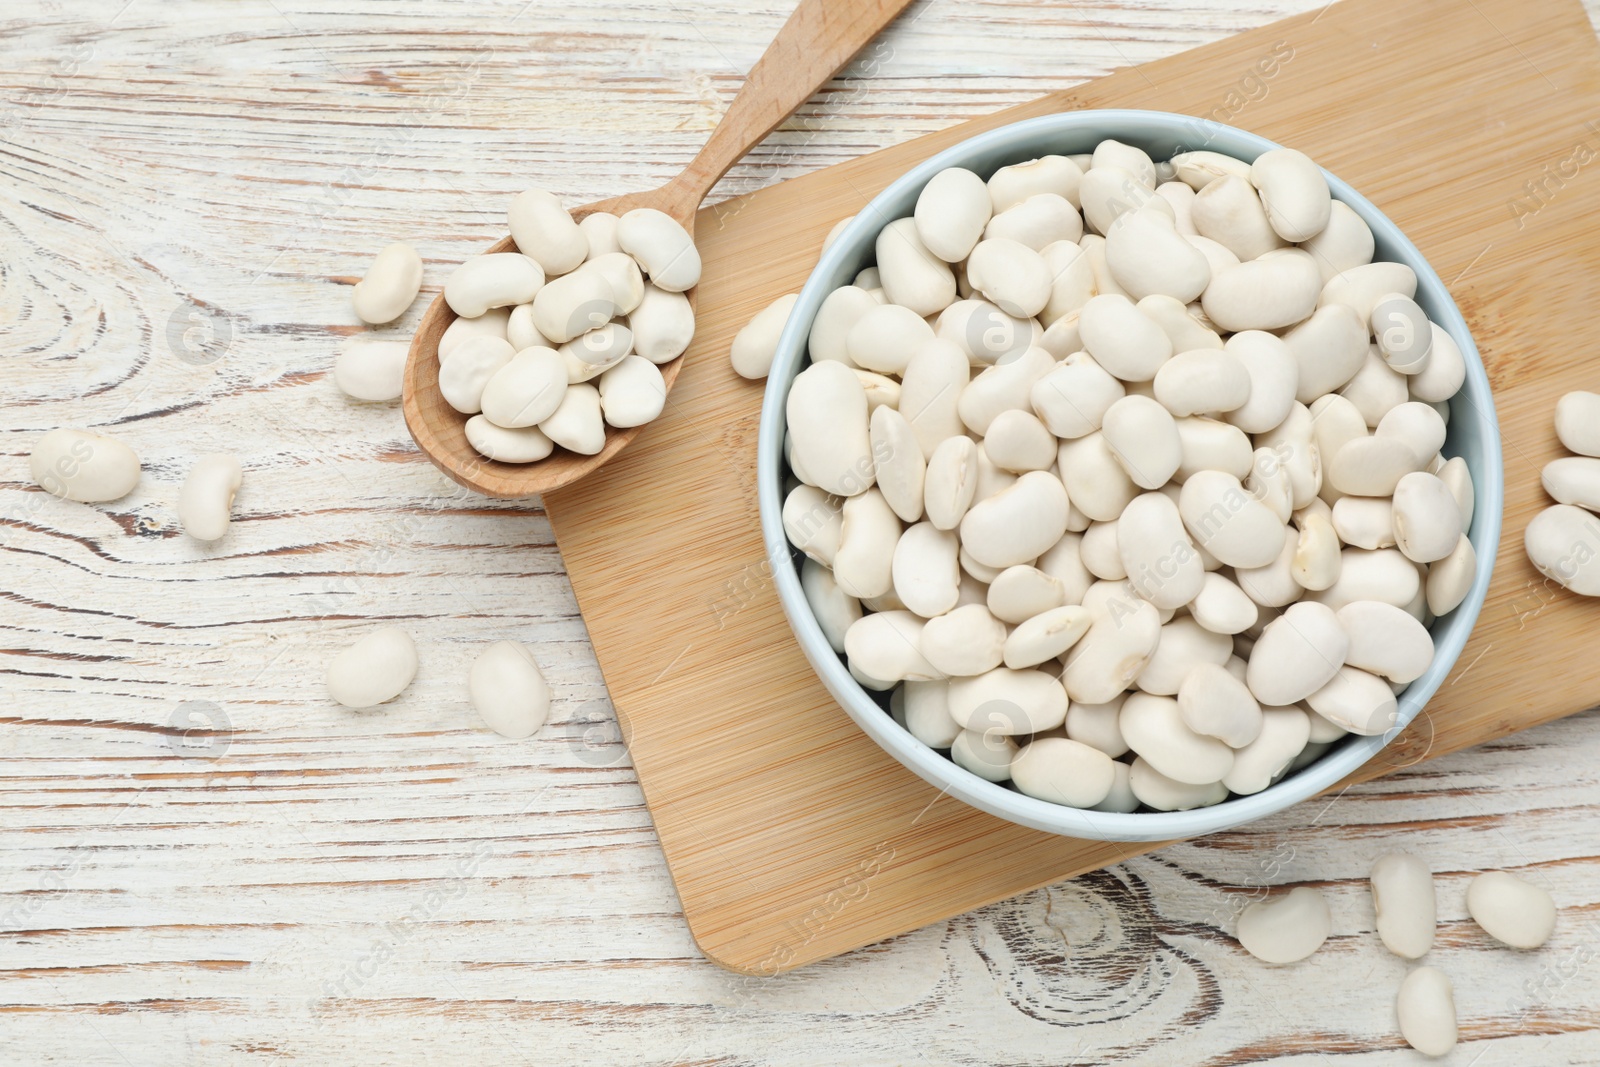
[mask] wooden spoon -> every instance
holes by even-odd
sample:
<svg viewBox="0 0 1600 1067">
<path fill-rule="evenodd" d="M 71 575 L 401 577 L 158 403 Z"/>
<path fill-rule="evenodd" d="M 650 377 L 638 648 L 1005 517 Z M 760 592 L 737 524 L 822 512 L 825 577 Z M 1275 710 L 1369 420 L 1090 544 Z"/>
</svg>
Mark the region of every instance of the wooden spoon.
<svg viewBox="0 0 1600 1067">
<path fill-rule="evenodd" d="M 660 189 L 607 199 L 573 211 L 575 219 L 600 210 L 617 214 L 647 206 L 668 213 L 693 235 L 696 213 L 705 196 L 726 172 L 880 32 L 911 0 L 802 0 L 750 72 L 735 99 L 701 151 L 681 174 Z M 621 451 L 643 427 L 618 430 L 607 426 L 604 448 L 594 456 L 579 455 L 558 447 L 552 455 L 534 464 L 510 464 L 486 459 L 471 446 L 464 433 L 467 418 L 444 401 L 438 386 L 438 343 L 443 332 L 456 317 L 441 295 L 430 305 L 413 340 L 404 374 L 402 404 L 407 427 L 422 452 L 455 482 L 492 497 L 521 497 L 557 489 L 594 470 Z M 660 367 L 667 390 L 672 387 L 685 357 L 681 356 Z M 516 251 L 509 236 L 491 247 L 488 252 Z M 696 299 L 695 289 L 686 293 L 692 306 Z"/>
</svg>

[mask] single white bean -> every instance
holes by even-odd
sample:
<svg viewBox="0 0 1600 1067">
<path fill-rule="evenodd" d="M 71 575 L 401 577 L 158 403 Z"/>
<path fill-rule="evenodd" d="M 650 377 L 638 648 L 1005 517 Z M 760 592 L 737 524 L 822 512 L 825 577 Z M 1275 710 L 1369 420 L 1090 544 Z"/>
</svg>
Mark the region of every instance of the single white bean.
<svg viewBox="0 0 1600 1067">
<path fill-rule="evenodd" d="M 620 220 L 615 214 L 607 212 L 592 212 L 578 221 L 577 225 L 586 238 L 588 249 L 588 258 L 593 259 L 605 255 L 622 251 L 616 236 Z"/>
<path fill-rule="evenodd" d="M 1393 495 L 1403 478 L 1420 470 L 1426 464 L 1402 439 L 1375 437 L 1356 438 L 1343 444 L 1332 458 L 1327 475 L 1333 486 L 1342 493 L 1353 496 L 1384 497 Z M 1459 514 L 1454 517 L 1459 525 Z"/>
<path fill-rule="evenodd" d="M 1223 414 L 1222 419 L 1248 433 L 1259 434 L 1273 430 L 1288 418 L 1296 403 L 1298 366 L 1292 353 L 1283 340 L 1262 330 L 1249 329 L 1235 334 L 1225 342 L 1225 352 L 1235 357 L 1245 369 L 1250 381 L 1250 391 L 1245 403 Z"/>
<path fill-rule="evenodd" d="M 664 407 L 667 392 L 663 376 L 655 364 L 639 356 L 629 355 L 603 373 L 600 379 L 599 392 L 603 418 L 608 425 L 619 428 L 641 426 L 658 418 Z"/>
<path fill-rule="evenodd" d="M 416 648 L 411 636 L 397 627 L 389 626 L 372 631 L 338 653 L 330 662 L 326 672 L 326 684 L 330 694 L 338 703 L 350 708 L 366 708 L 387 702 L 400 694 L 415 677 L 418 665 Z"/>
<path fill-rule="evenodd" d="M 1136 307 L 1167 334 L 1174 352 L 1181 353 L 1202 349 L 1221 350 L 1224 344 L 1219 334 L 1199 321 L 1197 317 L 1190 313 L 1188 305 L 1164 294 L 1156 293 L 1145 297 L 1136 302 Z"/>
<path fill-rule="evenodd" d="M 1584 391 L 1572 391 L 1563 395 L 1557 402 L 1555 414 L 1555 430 L 1560 443 L 1570 451 L 1582 456 L 1600 457 L 1600 394 Z"/>
<path fill-rule="evenodd" d="M 633 335 L 634 352 L 658 365 L 667 363 L 681 355 L 694 337 L 695 319 L 693 309 L 687 298 L 680 293 L 665 291 L 647 282 L 640 302 L 627 317 L 627 324 Z"/>
<path fill-rule="evenodd" d="M 891 714 L 918 740 L 934 749 L 949 749 L 962 731 L 948 711 L 948 683 L 940 681 L 930 682 L 908 681 L 899 686 L 890 697 Z"/>
<path fill-rule="evenodd" d="M 1011 765 L 1012 779 L 1018 790 L 1025 795 L 1059 804 L 1089 809 L 1103 802 L 1111 792 L 1115 777 L 1113 761 L 1102 752 L 1069 738 L 1046 737 L 1034 740 L 1019 751 Z"/>
<path fill-rule="evenodd" d="M 560 275 L 576 269 L 590 254 L 589 240 L 556 196 L 542 189 L 529 188 L 513 197 L 508 212 L 509 229 L 519 251 L 538 262 L 548 276 Z"/>
<path fill-rule="evenodd" d="M 1148 662 L 1161 638 L 1161 619 L 1159 610 L 1142 599 L 1130 595 L 1111 598 L 1103 605 L 1086 605 L 1093 616 L 1089 631 L 1069 651 L 1065 659 L 1062 682 L 1073 701 L 1089 704 L 1106 704 L 1124 691 Z"/>
<path fill-rule="evenodd" d="M 1054 193 L 1039 193 L 993 216 L 984 228 L 983 239 L 1008 238 L 1036 251 L 1042 251 L 1048 245 L 1059 242 L 1075 242 L 1082 237 L 1083 221 L 1077 210 L 1063 197 Z"/>
<path fill-rule="evenodd" d="M 943 309 L 956 298 L 955 277 L 949 266 L 924 246 L 918 233 L 915 219 L 909 217 L 893 221 L 883 228 L 876 241 L 877 264 L 888 302 L 907 307 L 920 315 L 931 315 Z"/>
<path fill-rule="evenodd" d="M 1193 785 L 1179 782 L 1160 773 L 1140 756 L 1132 762 L 1129 774 L 1129 788 L 1140 803 L 1159 811 L 1178 811 L 1214 805 L 1226 799 L 1228 791 L 1220 781 L 1201 785 Z"/>
<path fill-rule="evenodd" d="M 913 523 L 923 517 L 926 463 L 910 424 L 898 410 L 884 406 L 872 410 L 869 421 L 869 446 L 874 465 L 875 482 L 886 501 L 904 522 Z M 954 528 L 957 517 L 947 528 Z"/>
<path fill-rule="evenodd" d="M 959 767 L 990 782 L 1002 782 L 1010 779 L 1010 767 L 1020 748 L 1011 737 L 992 731 L 962 730 L 951 744 L 951 759 Z"/>
<path fill-rule="evenodd" d="M 1345 303 L 1354 310 L 1363 323 L 1370 322 L 1373 309 L 1380 298 L 1392 293 L 1414 298 L 1417 286 L 1415 273 L 1408 265 L 1396 262 L 1375 262 L 1345 269 L 1329 279 L 1323 287 L 1316 302 L 1318 307 L 1333 303 Z"/>
<path fill-rule="evenodd" d="M 1217 739 L 1235 749 L 1245 748 L 1260 735 L 1262 726 L 1262 709 L 1248 687 L 1224 666 L 1209 662 L 1201 662 L 1194 665 L 1184 677 L 1177 693 L 1178 708 L 1185 725 L 1195 733 Z"/>
<path fill-rule="evenodd" d="M 979 240 L 992 213 L 990 197 L 984 182 L 977 174 L 963 168 L 947 168 L 931 178 L 919 195 L 913 215 L 918 235 L 928 250 L 947 263 L 955 263 L 965 259 Z"/>
<path fill-rule="evenodd" d="M 1330 682 L 1345 662 L 1350 642 L 1334 611 L 1319 602 L 1302 601 L 1289 606 L 1281 616 L 1266 626 L 1250 655 L 1247 682 L 1251 691 L 1263 705 L 1286 706 L 1307 698 Z"/>
<path fill-rule="evenodd" d="M 470 337 L 482 335 L 491 336 L 504 340 L 509 338 L 509 321 L 515 309 L 507 307 L 494 308 L 475 318 L 455 318 L 441 335 L 438 346 L 438 357 L 441 363 L 449 359 L 455 350 Z M 526 307 L 531 314 L 531 305 L 519 305 L 516 310 Z M 517 346 L 514 342 L 513 352 L 530 345 Z"/>
<path fill-rule="evenodd" d="M 476 657 L 469 672 L 469 693 L 472 704 L 486 725 L 496 733 L 511 739 L 527 738 L 539 730 L 548 719 L 551 703 L 551 690 L 531 650 L 519 642 L 500 641 L 491 645 Z"/>
<path fill-rule="evenodd" d="M 361 281 L 353 287 L 352 300 L 357 316 L 369 324 L 383 324 L 396 319 L 411 306 L 419 292 L 422 280 L 423 266 L 420 256 L 410 244 L 396 242 L 385 247 L 374 260 Z"/>
<path fill-rule="evenodd" d="M 913 356 L 902 377 L 900 411 L 911 425 L 925 458 L 931 459 L 935 449 L 945 440 L 963 434 L 965 429 L 958 410 L 960 400 L 969 382 L 970 367 L 967 355 L 956 345 L 944 339 L 936 339 L 924 346 Z"/>
<path fill-rule="evenodd" d="M 480 397 L 481 410 L 488 420 L 501 427 L 512 429 L 542 424 L 557 412 L 568 389 L 568 373 L 566 363 L 560 353 L 548 348 L 536 347 L 517 353 L 491 376 L 484 385 Z"/>
<path fill-rule="evenodd" d="M 1188 607 L 1196 622 L 1215 633 L 1229 635 L 1240 634 L 1254 626 L 1258 618 L 1259 608 L 1236 584 L 1221 574 L 1206 573 L 1199 593 Z"/>
<path fill-rule="evenodd" d="M 1475 491 L 1471 473 L 1464 458 L 1457 456 L 1447 460 L 1436 474 L 1451 490 L 1462 518 L 1462 534 L 1469 533 L 1475 509 Z"/>
<path fill-rule="evenodd" d="M 1080 314 L 1079 327 L 1084 347 L 1103 368 L 1124 382 L 1150 381 L 1172 354 L 1171 342 L 1161 327 L 1144 315 L 1127 296 L 1103 293 L 1086 302 Z"/>
<path fill-rule="evenodd" d="M 1061 196 L 1076 207 L 1080 203 L 1079 190 L 1084 168 L 1072 159 L 1061 155 L 1048 155 L 1041 158 L 1000 168 L 992 175 L 987 184 L 994 212 L 998 213 L 1024 201 L 1030 196 L 1040 193 L 1054 193 Z"/>
<path fill-rule="evenodd" d="M 1340 201 L 1332 202 L 1328 224 L 1322 231 L 1302 244 L 1303 248 L 1315 257 L 1324 283 L 1339 273 L 1372 262 L 1375 249 L 1375 241 L 1370 229 L 1354 210 Z"/>
<path fill-rule="evenodd" d="M 607 324 L 619 311 L 610 282 L 600 272 L 576 271 L 553 279 L 543 286 L 532 299 L 532 321 L 539 333 L 557 343 L 563 343 Z"/>
<path fill-rule="evenodd" d="M 1284 240 L 1297 243 L 1311 239 L 1327 227 L 1331 214 L 1331 193 L 1320 168 L 1305 154 L 1293 149 L 1281 148 L 1270 150 L 1257 157 L 1252 165 L 1250 179 L 1258 193 L 1272 229 Z"/>
<path fill-rule="evenodd" d="M 1387 948 L 1402 958 L 1417 959 L 1426 954 L 1434 945 L 1437 915 L 1435 891 L 1431 871 L 1426 863 L 1415 856 L 1400 852 L 1390 852 L 1380 857 L 1371 868 L 1370 881 L 1378 934 Z"/>
<path fill-rule="evenodd" d="M 480 412 L 484 388 L 493 376 L 510 362 L 515 353 L 507 340 L 489 334 L 473 335 L 457 346 L 450 356 L 441 362 L 438 380 L 440 393 L 458 412 L 471 415 Z"/>
<path fill-rule="evenodd" d="M 1426 315 L 1411 297 L 1399 292 L 1380 296 L 1370 313 L 1369 325 L 1380 353 L 1391 368 L 1403 374 L 1416 374 L 1424 369 L 1431 351 L 1433 333 Z"/>
<path fill-rule="evenodd" d="M 978 561 L 990 567 L 1003 568 L 1032 561 L 1057 542 L 1066 531 L 1068 494 L 1061 481 L 1048 471 L 1032 471 L 1021 476 L 1015 484 L 992 497 L 975 504 L 961 520 L 960 534 L 963 547 Z"/>
<path fill-rule="evenodd" d="M 701 258 L 689 233 L 672 217 L 656 209 L 636 208 L 620 216 L 616 234 L 617 242 L 622 250 L 632 256 L 657 288 L 672 292 L 684 292 L 699 282 L 702 269 Z"/>
<path fill-rule="evenodd" d="M 1086 352 L 1077 352 L 1058 363 L 1031 387 L 1029 397 L 1032 408 L 1055 437 L 1069 439 L 1082 437 L 1101 429 L 1106 411 L 1126 395 L 1125 386 Z"/>
<path fill-rule="evenodd" d="M 34 482 L 49 493 L 65 499 L 83 502 L 106 502 L 124 497 L 137 486 L 140 474 L 140 459 L 132 449 L 116 438 L 79 429 L 62 428 L 46 432 L 36 443 L 30 456 L 30 472 Z"/>
<path fill-rule="evenodd" d="M 1252 468 L 1253 456 L 1250 438 L 1239 428 L 1217 420 L 1200 417 L 1182 417 L 1175 420 L 1182 450 L 1182 460 L 1173 480 L 1181 485 L 1198 472 L 1208 470 L 1222 471 L 1240 480 L 1246 478 Z"/>
<path fill-rule="evenodd" d="M 1236 477 L 1223 471 L 1203 470 L 1192 475 L 1183 483 L 1179 499 L 1179 509 L 1187 529 L 1194 542 L 1230 567 L 1261 567 L 1273 562 L 1283 549 L 1285 526 L 1268 507 L 1249 495 Z"/>
<path fill-rule="evenodd" d="M 1191 151 L 1174 155 L 1169 162 L 1174 168 L 1176 178 L 1197 191 L 1215 181 L 1228 176 L 1248 179 L 1251 172 L 1251 165 L 1239 159 L 1212 151 Z"/>
<path fill-rule="evenodd" d="M 1467 909 L 1474 920 L 1490 936 L 1514 948 L 1534 949 L 1544 945 L 1553 932 L 1557 912 L 1552 898 L 1546 890 L 1506 872 L 1486 872 L 1474 878 L 1467 890 Z"/>
<path fill-rule="evenodd" d="M 384 402 L 399 398 L 403 390 L 403 376 L 410 349 L 410 341 L 371 340 L 358 335 L 349 339 L 341 349 L 334 365 L 334 382 L 346 396 L 359 401 Z"/>
<path fill-rule="evenodd" d="M 1600 519 L 1590 512 L 1571 505 L 1559 504 L 1544 509 L 1530 521 L 1524 533 L 1525 549 L 1530 560 L 1541 573 L 1563 587 L 1584 596 L 1600 596 Z"/>
<path fill-rule="evenodd" d="M 1179 351 L 1159 369 L 1154 379 L 1155 398 L 1174 416 L 1187 416 L 1231 411 L 1241 406 L 1249 399 L 1252 383 L 1243 363 L 1232 353 L 1210 349 Z"/>
<path fill-rule="evenodd" d="M 955 530 L 961 523 L 976 497 L 979 471 L 979 446 L 968 437 L 958 434 L 942 441 L 928 461 L 924 483 L 924 512 L 933 526 L 941 530 Z"/>
<path fill-rule="evenodd" d="M 1448 1054 L 1457 1045 L 1458 1029 L 1451 983 L 1442 971 L 1430 966 L 1422 966 L 1411 971 L 1402 982 L 1396 1001 L 1396 1012 L 1400 1031 L 1407 1043 L 1424 1055 L 1438 1057 Z"/>
<path fill-rule="evenodd" d="M 1392 500 L 1388 498 L 1344 496 L 1337 500 L 1332 509 L 1332 522 L 1339 537 L 1346 545 L 1369 550 L 1392 547 L 1396 544 L 1393 523 Z"/>
<path fill-rule="evenodd" d="M 843 520 L 842 500 L 808 484 L 800 484 L 787 494 L 782 511 L 782 518 L 788 540 L 809 557 L 831 569 L 841 540 Z"/>
<path fill-rule="evenodd" d="M 1174 609 L 1194 601 L 1203 591 L 1206 574 L 1203 560 L 1185 528 L 1178 505 L 1163 492 L 1143 493 L 1130 502 L 1116 523 L 1116 545 L 1123 571 L 1140 595 L 1161 609 Z"/>
<path fill-rule="evenodd" d="M 1407 558 L 1420 563 L 1431 563 L 1446 557 L 1454 550 L 1461 535 L 1461 516 L 1448 486 L 1436 476 L 1420 471 L 1405 474 L 1395 486 L 1393 498 L 1393 519 L 1396 545 Z"/>
<path fill-rule="evenodd" d="M 1331 914 L 1321 890 L 1301 885 L 1271 900 L 1252 903 L 1243 910 L 1238 921 L 1238 935 L 1241 945 L 1252 955 L 1265 962 L 1279 964 L 1296 962 L 1310 956 L 1324 943 L 1331 931 Z"/>
<path fill-rule="evenodd" d="M 1156 184 L 1156 166 L 1149 154 L 1142 149 L 1113 139 L 1105 139 L 1098 143 L 1091 157 L 1091 166 L 1099 168 L 1110 166 L 1119 167 L 1131 174 L 1142 184 L 1153 189 Z"/>
<path fill-rule="evenodd" d="M 982 446 L 985 455 L 1001 470 L 1019 474 L 1034 470 L 1047 470 L 1057 461 L 1058 441 L 1035 415 L 1022 409 L 1007 409 L 991 421 Z"/>
<path fill-rule="evenodd" d="M 1087 609 L 1076 605 L 1056 607 L 1029 618 L 1016 627 L 1004 641 L 1003 658 L 1006 666 L 1015 669 L 1035 666 L 1062 655 L 1087 633 L 1092 617 Z"/>
<path fill-rule="evenodd" d="M 1061 578 L 1036 566 L 1018 565 L 1004 570 L 987 587 L 985 601 L 992 614 L 1004 622 L 1015 625 L 1067 604 L 1067 585 Z"/>
<path fill-rule="evenodd" d="M 1061 726 L 1067 713 L 1068 698 L 1060 683 L 1051 674 L 1036 670 L 1016 670 L 998 667 L 979 675 L 951 679 L 949 691 L 949 706 L 952 715 L 965 729 L 1013 735 L 1040 733 Z"/>
<path fill-rule="evenodd" d="M 1038 252 L 1016 240 L 1002 237 L 986 237 L 975 246 L 966 261 L 966 275 L 972 287 L 1008 314 L 1025 318 L 1038 314 L 1048 302 L 1052 289 L 1050 272 Z"/>
<path fill-rule="evenodd" d="M 944 676 L 929 664 L 919 650 L 920 637 L 925 621 L 908 611 L 890 610 L 865 615 L 850 626 L 845 635 L 845 651 L 850 662 L 871 676 L 889 684 L 901 681 L 938 681 Z"/>
<path fill-rule="evenodd" d="M 1106 233 L 1105 255 L 1107 267 L 1122 288 L 1136 300 L 1155 294 L 1165 295 L 1186 304 L 1200 297 L 1212 280 L 1211 267 L 1205 256 L 1176 229 L 1174 221 L 1160 211 L 1129 211 L 1120 216 Z"/>
<path fill-rule="evenodd" d="M 866 369 L 886 374 L 902 374 L 917 351 L 934 338 L 934 330 L 925 319 L 909 309 L 893 304 L 884 304 L 865 309 L 849 328 L 845 338 L 846 353 L 851 361 Z"/>
<path fill-rule="evenodd" d="M 1344 387 L 1364 365 L 1369 349 L 1369 334 L 1367 326 L 1347 304 L 1331 304 L 1317 309 L 1307 318 L 1284 333 L 1282 339 L 1295 359 L 1298 369 L 1296 399 L 1308 406 L 1321 397 Z"/>
<path fill-rule="evenodd" d="M 871 451 L 866 392 L 851 368 L 832 360 L 811 364 L 795 378 L 786 401 L 787 421 L 797 464 L 817 487 L 841 496 L 851 496 L 868 490 L 874 483 L 874 467 Z"/>
<path fill-rule="evenodd" d="M 1228 636 L 1214 633 L 1202 627 L 1191 618 L 1174 616 L 1162 625 L 1156 647 L 1135 678 L 1135 683 L 1144 693 L 1160 696 L 1176 696 L 1184 678 L 1194 667 L 1202 663 L 1225 664 L 1232 654 L 1232 641 Z"/>
<path fill-rule="evenodd" d="M 1283 247 L 1287 242 L 1273 230 L 1262 202 L 1247 178 L 1228 175 L 1208 183 L 1197 191 L 1197 195 L 1191 207 L 1191 216 L 1198 234 L 1216 241 L 1227 248 L 1243 262 L 1249 262 L 1274 249 Z"/>
<path fill-rule="evenodd" d="M 496 425 L 480 414 L 470 417 L 465 426 L 466 437 L 474 449 L 487 458 L 505 463 L 523 463 L 536 462 L 550 456 L 555 444 L 536 426 L 508 429 Z"/>
<path fill-rule="evenodd" d="M 1102 435 L 1107 446 L 1133 482 L 1144 489 L 1158 489 L 1169 481 L 1180 465 L 1182 456 L 1181 442 L 1171 414 L 1160 403 L 1145 396 L 1129 395 L 1113 403 L 1103 416 Z"/>
<path fill-rule="evenodd" d="M 491 308 L 508 307 L 532 302 L 544 284 L 544 273 L 536 261 L 519 253 L 491 253 L 470 257 L 455 269 L 447 280 L 444 292 L 447 303 L 458 316 L 472 318 L 484 315 Z"/>
<path fill-rule="evenodd" d="M 1233 766 L 1222 782 L 1233 794 L 1248 795 L 1261 792 L 1288 771 L 1293 761 L 1307 746 L 1310 729 L 1310 716 L 1298 707 L 1264 709 L 1262 714 L 1260 731 L 1253 740 L 1235 752 Z"/>
<path fill-rule="evenodd" d="M 808 338 L 808 352 L 813 362 L 838 361 L 850 366 L 856 366 L 849 354 L 848 337 L 855 325 L 870 312 L 882 307 L 866 290 L 851 285 L 838 288 L 827 295 L 814 318 Z"/>
<path fill-rule="evenodd" d="M 584 272 L 597 274 L 605 279 L 611 290 L 613 302 L 619 315 L 631 314 L 643 299 L 646 282 L 637 262 L 630 256 L 620 251 L 600 255 L 585 262 L 579 269 Z"/>
<path fill-rule="evenodd" d="M 1311 597 L 1337 611 L 1349 603 L 1361 600 L 1375 600 L 1403 607 L 1416 597 L 1421 587 L 1417 567 L 1395 548 L 1368 550 L 1347 546 L 1342 552 L 1339 578 L 1328 589 L 1310 594 Z"/>
<path fill-rule="evenodd" d="M 840 589 L 829 568 L 808 557 L 801 562 L 801 586 L 813 615 L 833 651 L 842 654 L 845 650 L 844 639 L 849 627 L 862 616 L 862 607 L 858 599 L 847 594 Z"/>
<path fill-rule="evenodd" d="M 985 368 L 963 389 L 957 403 L 957 411 L 964 426 L 981 435 L 988 435 L 991 423 L 1005 411 L 1015 408 L 1028 408 L 1033 387 L 1053 369 L 1055 361 L 1045 349 L 1031 346 L 1013 358 Z"/>
<path fill-rule="evenodd" d="M 835 579 L 846 594 L 864 599 L 883 596 L 893 588 L 893 563 L 902 528 L 898 518 L 875 488 L 845 499 L 842 508 L 842 523 L 839 546 L 833 560 Z"/>
<path fill-rule="evenodd" d="M 1168 778 L 1188 785 L 1202 785 L 1221 781 L 1232 767 L 1234 757 L 1231 749 L 1219 740 L 1196 733 L 1185 726 L 1176 699 L 1136 691 L 1125 699 L 1119 718 L 1119 727 L 1130 748 L 1154 769 Z"/>
<path fill-rule="evenodd" d="M 929 619 L 922 632 L 919 647 L 927 661 L 938 670 L 955 678 L 976 676 L 999 667 L 1003 661 L 1003 648 L 1007 637 L 1005 625 L 991 615 L 983 604 L 968 604 Z"/>
<path fill-rule="evenodd" d="M 1350 732 L 1367 736 L 1385 733 L 1396 725 L 1397 707 L 1394 693 L 1387 682 L 1375 675 L 1350 666 L 1342 666 L 1327 684 L 1305 699 L 1311 709 Z"/>
<path fill-rule="evenodd" d="M 581 455 L 593 455 L 601 451 L 605 443 L 605 427 L 598 390 L 592 385 L 582 383 L 567 386 L 557 409 L 538 426 L 553 442 Z"/>
<path fill-rule="evenodd" d="M 959 541 L 952 531 L 940 529 L 927 521 L 910 526 L 901 534 L 892 551 L 891 577 L 894 591 L 906 608 L 925 618 L 931 619 L 956 608 L 959 597 L 960 572 L 958 564 Z"/>
<path fill-rule="evenodd" d="M 1558 503 L 1578 506 L 1590 511 L 1600 511 L 1600 459 L 1583 456 L 1559 458 L 1545 465 L 1541 473 L 1541 482 L 1547 494 Z"/>
<path fill-rule="evenodd" d="M 200 457 L 191 468 L 182 486 L 177 503 L 178 518 L 186 533 L 200 541 L 215 541 L 225 535 L 229 526 L 233 501 L 242 479 L 242 468 L 236 456 L 222 454 L 212 454 Z"/>
</svg>

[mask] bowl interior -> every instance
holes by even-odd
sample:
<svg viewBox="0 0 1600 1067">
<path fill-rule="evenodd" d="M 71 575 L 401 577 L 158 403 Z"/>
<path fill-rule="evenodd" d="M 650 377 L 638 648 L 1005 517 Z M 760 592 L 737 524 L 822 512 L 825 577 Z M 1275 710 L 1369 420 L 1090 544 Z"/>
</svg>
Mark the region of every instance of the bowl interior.
<svg viewBox="0 0 1600 1067">
<path fill-rule="evenodd" d="M 806 339 L 822 299 L 873 263 L 876 236 L 885 224 L 911 214 L 923 185 L 942 168 L 960 165 L 986 178 L 1000 167 L 1045 155 L 1089 153 L 1099 141 L 1112 137 L 1144 149 L 1159 161 L 1186 150 L 1210 150 L 1248 161 L 1279 145 L 1256 135 L 1189 116 L 1140 110 L 1096 110 L 1041 117 L 983 133 L 933 157 L 895 181 L 864 208 L 824 254 L 808 280 L 781 337 L 764 398 L 758 446 L 758 492 L 763 535 L 781 602 L 802 649 L 827 688 L 863 730 L 900 762 L 933 785 L 988 813 L 1036 829 L 1075 837 L 1119 841 L 1155 841 L 1192 836 L 1235 826 L 1284 808 L 1329 787 L 1365 762 L 1415 718 L 1450 670 L 1464 646 L 1485 598 L 1499 541 L 1503 492 L 1499 434 L 1487 376 L 1465 321 L 1442 281 L 1400 229 L 1350 186 L 1324 170 L 1334 197 L 1352 208 L 1370 227 L 1376 240 L 1375 259 L 1405 263 L 1418 275 L 1417 304 L 1458 343 L 1467 364 L 1466 382 L 1451 402 L 1445 455 L 1465 458 L 1474 482 L 1476 504 L 1470 535 L 1479 563 L 1466 601 L 1431 626 L 1436 652 L 1429 669 L 1400 695 L 1398 724 L 1381 736 L 1343 738 L 1316 761 L 1260 792 L 1185 812 L 1100 813 L 1040 801 L 968 773 L 897 725 L 886 710 L 887 694 L 875 695 L 859 685 L 829 645 L 811 613 L 798 580 L 800 554 L 789 545 L 781 522 L 785 402 L 794 377 L 807 365 Z"/>
</svg>

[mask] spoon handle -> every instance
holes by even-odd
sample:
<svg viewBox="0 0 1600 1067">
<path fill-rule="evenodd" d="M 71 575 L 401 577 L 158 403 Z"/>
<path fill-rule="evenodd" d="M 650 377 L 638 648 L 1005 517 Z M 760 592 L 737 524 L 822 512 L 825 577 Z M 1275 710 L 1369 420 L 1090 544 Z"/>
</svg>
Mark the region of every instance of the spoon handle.
<svg viewBox="0 0 1600 1067">
<path fill-rule="evenodd" d="M 674 182 L 688 212 L 695 210 L 719 179 L 740 159 L 836 73 L 909 4 L 911 0 L 802 0 L 747 76 L 741 88 L 701 151 Z"/>
</svg>

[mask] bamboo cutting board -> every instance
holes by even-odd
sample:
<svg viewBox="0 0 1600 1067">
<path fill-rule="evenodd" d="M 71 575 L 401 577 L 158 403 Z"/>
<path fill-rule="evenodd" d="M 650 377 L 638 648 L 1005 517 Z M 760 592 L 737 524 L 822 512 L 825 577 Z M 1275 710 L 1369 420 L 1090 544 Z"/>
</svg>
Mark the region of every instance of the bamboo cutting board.
<svg viewBox="0 0 1600 1067">
<path fill-rule="evenodd" d="M 1472 639 L 1449 679 L 1412 727 L 1359 774 L 1365 778 L 1585 709 L 1600 699 L 1600 660 L 1586 648 L 1600 605 L 1552 589 L 1525 561 L 1521 532 L 1544 500 L 1538 470 L 1558 453 L 1551 412 L 1562 391 L 1600 386 L 1600 367 L 1588 367 L 1592 289 L 1600 254 L 1600 49 L 1583 10 L 1574 0 L 1541 0 L 1536 20 L 1526 0 L 1345 0 L 1319 12 L 1293 18 L 732 200 L 702 212 L 698 235 L 704 263 L 697 338 L 664 416 L 603 471 L 544 500 L 694 937 L 710 959 L 737 971 L 767 975 L 840 953 L 1143 851 L 1149 846 L 1076 841 L 1016 827 L 943 796 L 881 752 L 830 698 L 799 652 L 776 599 L 759 532 L 753 469 L 761 386 L 735 377 L 725 356 L 733 334 L 773 297 L 801 288 L 827 230 L 916 162 L 981 130 L 1043 114 L 1093 106 L 1151 108 L 1206 116 L 1304 150 L 1367 195 L 1408 233 L 1451 287 L 1489 367 L 1504 438 L 1507 488 L 1505 532 L 1491 591 Z"/>
</svg>

